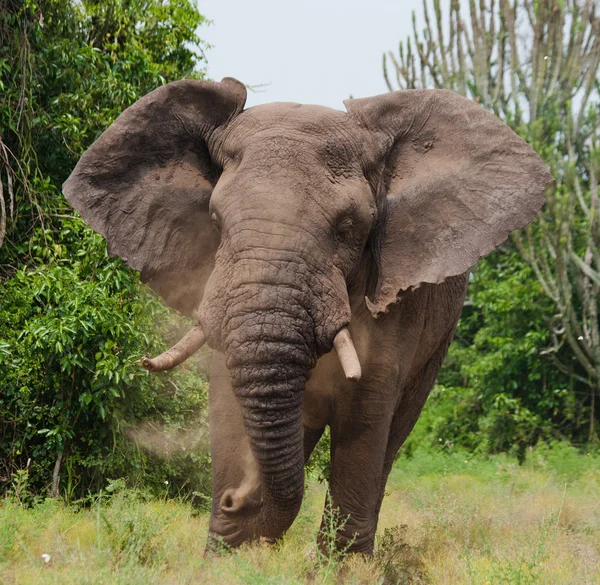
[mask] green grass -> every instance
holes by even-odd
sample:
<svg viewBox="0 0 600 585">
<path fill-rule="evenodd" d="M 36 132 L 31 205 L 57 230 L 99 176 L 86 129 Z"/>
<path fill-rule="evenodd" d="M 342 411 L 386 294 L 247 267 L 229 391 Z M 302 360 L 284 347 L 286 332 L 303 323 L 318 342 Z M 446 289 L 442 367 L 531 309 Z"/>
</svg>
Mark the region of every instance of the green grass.
<svg viewBox="0 0 600 585">
<path fill-rule="evenodd" d="M 86 509 L 76 509 L 48 499 L 32 508 L 24 508 L 15 497 L 0 502 L 0 581 L 3 585 L 52 584 L 119 584 L 136 585 L 206 583 L 283 584 L 312 583 L 400 583 L 520 585 L 543 584 L 600 584 L 600 455 L 580 455 L 571 448 L 559 445 L 532 450 L 523 466 L 503 456 L 472 460 L 460 453 L 446 454 L 417 451 L 411 459 L 400 458 L 391 474 L 382 510 L 376 559 L 353 557 L 344 562 L 338 558 L 329 561 L 316 552 L 315 537 L 325 496 L 324 486 L 310 481 L 300 515 L 281 544 L 274 547 L 264 545 L 248 546 L 235 554 L 205 559 L 203 555 L 208 519 L 206 514 L 195 515 L 185 502 L 145 498 L 138 492 L 122 490 Z M 41 555 L 51 555 L 47 564 Z"/>
</svg>

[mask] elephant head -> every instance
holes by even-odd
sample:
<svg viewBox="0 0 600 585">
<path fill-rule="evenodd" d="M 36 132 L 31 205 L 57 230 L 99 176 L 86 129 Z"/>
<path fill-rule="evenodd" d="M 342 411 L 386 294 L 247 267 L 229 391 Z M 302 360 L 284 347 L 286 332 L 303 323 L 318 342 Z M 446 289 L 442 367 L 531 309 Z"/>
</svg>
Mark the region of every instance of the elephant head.
<svg viewBox="0 0 600 585">
<path fill-rule="evenodd" d="M 297 513 L 303 495 L 302 406 L 304 386 L 318 358 L 336 347 L 348 379 L 358 380 L 361 370 L 347 328 L 360 304 L 376 318 L 388 312 L 409 290 L 463 273 L 505 240 L 511 230 L 525 226 L 542 206 L 549 175 L 533 150 L 504 124 L 477 104 L 446 90 L 408 90 L 346 102 L 347 113 L 323 107 L 278 102 L 243 110 L 247 91 L 240 82 L 227 77 L 219 83 L 187 80 L 161 86 L 128 108 L 85 154 L 64 186 L 64 194 L 88 224 L 106 238 L 110 255 L 118 255 L 173 307 L 197 320 L 191 332 L 166 354 L 145 362 L 148 369 L 165 369 L 181 362 L 203 343 L 224 354 L 256 468 L 259 498 L 248 508 L 243 537 L 277 537 L 288 527 Z M 231 488 L 220 496 L 221 511 L 234 517 L 248 500 L 248 490 Z"/>
</svg>

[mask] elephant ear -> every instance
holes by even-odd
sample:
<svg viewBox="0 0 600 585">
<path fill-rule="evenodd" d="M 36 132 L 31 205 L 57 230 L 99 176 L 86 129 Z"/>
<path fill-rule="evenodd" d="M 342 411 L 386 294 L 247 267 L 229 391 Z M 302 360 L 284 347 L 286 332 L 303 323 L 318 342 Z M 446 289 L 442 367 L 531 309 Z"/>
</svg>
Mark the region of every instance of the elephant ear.
<svg viewBox="0 0 600 585">
<path fill-rule="evenodd" d="M 385 312 L 406 292 L 425 283 L 440 283 L 449 277 L 463 273 L 504 241 L 512 230 L 523 227 L 532 220 L 543 204 L 545 187 L 552 179 L 540 157 L 506 125 L 473 101 L 447 90 L 404 90 L 369 98 L 349 100 L 345 102 L 348 113 L 362 127 L 375 134 L 379 140 L 384 169 L 381 184 L 384 190 L 382 204 L 383 220 L 379 243 L 379 277 L 373 299 L 366 301 L 374 317 Z"/>
<path fill-rule="evenodd" d="M 192 80 L 184 80 L 164 85 L 145 96 L 124 111 L 84 154 L 63 186 L 63 191 L 68 201 L 91 227 L 106 238 L 110 256 L 119 256 L 131 267 L 141 272 L 141 277 L 173 307 L 188 315 L 197 307 L 202 297 L 205 283 L 212 269 L 219 238 L 212 226 L 208 212 L 209 199 L 221 171 L 210 157 L 211 146 L 217 138 L 220 129 L 244 109 L 246 94 L 245 86 L 233 78 L 224 78 L 221 83 Z"/>
</svg>

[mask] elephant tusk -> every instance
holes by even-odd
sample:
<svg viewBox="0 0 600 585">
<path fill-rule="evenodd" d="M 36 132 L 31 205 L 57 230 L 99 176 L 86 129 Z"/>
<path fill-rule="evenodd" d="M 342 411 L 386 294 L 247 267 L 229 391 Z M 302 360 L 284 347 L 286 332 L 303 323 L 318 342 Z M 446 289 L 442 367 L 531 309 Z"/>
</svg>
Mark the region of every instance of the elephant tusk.
<svg viewBox="0 0 600 585">
<path fill-rule="evenodd" d="M 178 342 L 167 351 L 154 358 L 145 357 L 142 361 L 143 367 L 150 371 L 155 372 L 167 370 L 179 365 L 204 345 L 206 338 L 201 326 L 197 324 Z"/>
<path fill-rule="evenodd" d="M 342 328 L 334 339 L 333 344 L 344 372 L 347 379 L 353 381 L 359 381 L 361 377 L 361 366 L 353 343 L 349 332 L 347 328 Z"/>
</svg>

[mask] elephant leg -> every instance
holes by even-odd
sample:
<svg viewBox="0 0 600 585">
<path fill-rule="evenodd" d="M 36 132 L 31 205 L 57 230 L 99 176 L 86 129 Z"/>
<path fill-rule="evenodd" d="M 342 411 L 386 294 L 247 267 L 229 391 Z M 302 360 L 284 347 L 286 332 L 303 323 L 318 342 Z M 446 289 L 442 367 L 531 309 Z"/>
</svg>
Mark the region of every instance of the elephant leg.
<svg viewBox="0 0 600 585">
<path fill-rule="evenodd" d="M 325 544 L 331 530 L 331 515 L 333 509 L 340 513 L 338 521 L 346 522 L 337 531 L 337 548 L 372 555 L 377 524 L 377 516 L 383 473 L 385 451 L 392 417 L 384 402 L 368 397 L 368 390 L 362 387 L 355 390 L 360 403 L 348 404 L 344 412 L 334 414 L 331 426 L 331 471 L 329 486 L 329 495 L 320 529 L 319 542 L 321 548 L 327 548 Z M 367 406 L 372 400 L 381 405 L 378 412 Z"/>
<path fill-rule="evenodd" d="M 383 479 L 380 490 L 377 508 L 377 517 L 379 514 L 384 495 L 386 483 L 398 451 L 414 427 L 422 411 L 446 354 L 454 334 L 454 327 L 451 332 L 445 337 L 434 354 L 406 388 L 392 420 L 385 455 L 383 469 Z"/>
<path fill-rule="evenodd" d="M 235 504 L 234 497 L 228 496 L 235 488 L 254 482 L 258 486 L 258 474 L 245 429 L 241 410 L 232 388 L 230 376 L 225 364 L 224 354 L 213 351 L 213 356 L 209 394 L 209 413 L 212 477 L 212 500 L 207 547 L 207 551 L 218 550 L 220 541 L 235 546 L 242 542 L 256 537 L 243 526 L 243 511 L 240 511 L 234 522 L 232 512 Z M 226 509 L 231 513 L 225 516 L 222 509 Z"/>
</svg>

